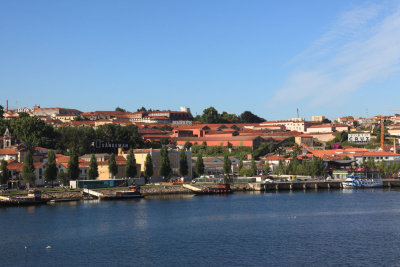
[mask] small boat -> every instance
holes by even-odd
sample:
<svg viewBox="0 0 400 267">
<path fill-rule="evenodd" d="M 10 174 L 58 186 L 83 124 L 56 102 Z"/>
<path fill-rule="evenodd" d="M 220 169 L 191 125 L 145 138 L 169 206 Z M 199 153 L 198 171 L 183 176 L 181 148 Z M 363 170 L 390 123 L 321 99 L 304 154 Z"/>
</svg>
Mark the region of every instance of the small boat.
<svg viewBox="0 0 400 267">
<path fill-rule="evenodd" d="M 105 200 L 115 200 L 133 198 L 142 198 L 143 196 L 140 192 L 140 187 L 136 185 L 135 185 L 127 187 L 130 189 L 127 191 L 116 191 L 115 194 L 106 194 L 100 195 L 100 199 Z"/>
<path fill-rule="evenodd" d="M 379 178 L 367 178 L 360 176 L 355 176 L 349 175 L 347 179 L 341 183 L 344 189 L 363 188 L 372 188 L 383 187 L 383 181 Z"/>
<path fill-rule="evenodd" d="M 197 195 L 216 194 L 228 194 L 233 193 L 232 189 L 230 188 L 230 184 L 226 183 L 221 183 L 217 184 L 217 187 L 208 187 L 204 189 L 200 189 L 200 188 L 189 185 L 185 185 L 183 186 L 191 190 Z"/>
</svg>

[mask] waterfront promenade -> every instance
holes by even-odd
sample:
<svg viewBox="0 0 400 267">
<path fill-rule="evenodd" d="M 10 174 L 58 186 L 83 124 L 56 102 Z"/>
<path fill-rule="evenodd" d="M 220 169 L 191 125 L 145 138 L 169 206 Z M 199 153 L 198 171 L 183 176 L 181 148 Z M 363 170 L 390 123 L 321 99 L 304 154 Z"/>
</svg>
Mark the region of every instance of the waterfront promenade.
<svg viewBox="0 0 400 267">
<path fill-rule="evenodd" d="M 312 180 L 310 181 L 288 182 L 253 183 L 232 183 L 231 187 L 234 192 L 240 192 L 263 191 L 268 192 L 291 191 L 312 191 L 319 190 L 336 189 L 338 190 L 342 188 L 342 181 L 338 180 L 325 181 L 323 180 Z M 193 194 L 193 192 L 181 185 L 162 184 L 158 185 L 150 185 L 141 187 L 141 191 L 144 196 L 157 196 L 170 195 Z M 83 192 L 83 189 L 75 189 L 73 190 L 44 190 L 42 194 L 44 198 L 50 198 L 53 202 L 72 201 L 87 199 L 89 196 Z M 400 179 L 383 179 L 383 188 L 400 187 Z M 103 194 L 112 194 L 124 188 L 117 187 L 115 188 L 94 189 L 96 191 Z M 203 189 L 213 185 L 211 184 L 196 184 L 196 187 Z M 26 194 L 22 191 L 18 194 L 13 195 L 21 196 Z"/>
</svg>

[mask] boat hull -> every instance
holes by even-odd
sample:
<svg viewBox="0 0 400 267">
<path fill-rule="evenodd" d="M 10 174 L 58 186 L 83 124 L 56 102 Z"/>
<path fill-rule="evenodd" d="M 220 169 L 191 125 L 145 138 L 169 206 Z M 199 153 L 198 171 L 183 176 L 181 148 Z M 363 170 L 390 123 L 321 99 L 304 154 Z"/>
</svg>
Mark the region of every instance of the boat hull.
<svg viewBox="0 0 400 267">
<path fill-rule="evenodd" d="M 346 181 L 342 182 L 342 186 L 344 189 L 348 189 L 367 188 L 376 188 L 383 187 L 383 183 L 381 179 L 355 179 L 351 181 Z"/>
<path fill-rule="evenodd" d="M 145 196 L 141 195 L 127 195 L 123 196 L 111 195 L 104 195 L 99 198 L 102 200 L 118 200 L 131 199 L 135 199 L 142 198 Z"/>
<path fill-rule="evenodd" d="M 0 201 L 0 206 L 6 207 L 9 206 L 23 206 L 36 205 L 40 205 L 45 204 L 51 199 L 41 199 L 39 200 L 12 200 Z"/>
<path fill-rule="evenodd" d="M 230 194 L 234 192 L 230 189 L 213 188 L 210 188 L 205 190 L 195 192 L 196 195 L 207 195 L 216 194 L 220 195 L 225 194 Z"/>
</svg>

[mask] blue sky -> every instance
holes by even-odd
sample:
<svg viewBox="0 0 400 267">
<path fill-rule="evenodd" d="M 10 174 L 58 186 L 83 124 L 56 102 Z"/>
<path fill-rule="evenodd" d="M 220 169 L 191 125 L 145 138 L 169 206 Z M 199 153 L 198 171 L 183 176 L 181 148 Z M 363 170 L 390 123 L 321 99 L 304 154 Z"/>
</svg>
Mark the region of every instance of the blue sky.
<svg viewBox="0 0 400 267">
<path fill-rule="evenodd" d="M 201 114 L 203 109 L 213 105 L 220 112 L 240 113 L 248 109 L 267 120 L 291 118 L 295 116 L 296 108 L 300 108 L 300 114 L 308 119 L 313 115 L 339 116 L 346 115 L 362 116 L 395 113 L 391 109 L 399 109 L 400 85 L 399 65 L 400 57 L 400 4 L 396 1 L 241 1 L 230 0 L 198 1 L 99 1 L 27 1 L 1 0 L 0 5 L 0 103 L 4 106 L 7 98 L 10 108 L 40 105 L 44 107 L 69 107 L 84 111 L 99 110 L 114 110 L 117 105 L 133 112 L 140 107 L 177 110 L 181 106 L 189 106 L 194 114 Z"/>
</svg>

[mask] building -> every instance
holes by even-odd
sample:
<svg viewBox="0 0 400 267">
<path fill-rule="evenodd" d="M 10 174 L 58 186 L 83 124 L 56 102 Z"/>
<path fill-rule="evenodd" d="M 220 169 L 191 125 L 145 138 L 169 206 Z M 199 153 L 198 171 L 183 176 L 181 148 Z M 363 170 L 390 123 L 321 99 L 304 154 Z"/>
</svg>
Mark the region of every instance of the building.
<svg viewBox="0 0 400 267">
<path fill-rule="evenodd" d="M 265 139 L 259 136 L 215 136 L 211 137 L 181 137 L 177 138 L 176 145 L 185 145 L 186 142 L 189 142 L 193 144 L 205 144 L 208 146 L 228 146 L 228 143 L 232 145 L 232 147 L 249 147 L 253 149 L 257 147 L 262 143 L 265 142 Z"/>
<path fill-rule="evenodd" d="M 312 121 L 315 122 L 321 122 L 325 120 L 325 116 L 312 116 Z"/>
<path fill-rule="evenodd" d="M 135 149 L 134 152 L 136 163 L 140 165 L 140 171 L 144 173 L 145 169 L 145 163 L 147 154 L 151 154 L 153 165 L 153 174 L 152 181 L 162 180 L 159 174 L 160 166 L 160 149 Z M 173 176 L 179 176 L 179 155 L 181 151 L 177 150 L 168 150 L 168 154 L 171 166 Z M 192 151 L 185 151 L 187 159 L 188 165 L 188 175 L 184 178 L 187 180 L 191 180 L 193 176 L 192 171 Z"/>
<path fill-rule="evenodd" d="M 301 134 L 303 135 L 296 136 L 295 139 L 295 143 L 299 145 L 300 146 L 304 144 L 305 145 L 309 147 L 312 147 L 313 145 L 313 136 L 305 134 Z"/>
<path fill-rule="evenodd" d="M 285 126 L 286 129 L 290 131 L 296 131 L 301 132 L 303 133 L 307 131 L 305 130 L 313 124 L 301 118 L 295 118 L 291 120 L 271 121 L 269 121 L 261 123 L 260 122 L 260 126 L 277 125 L 281 125 Z"/>
<path fill-rule="evenodd" d="M 224 162 L 224 157 L 203 157 L 204 169 L 204 175 L 213 175 L 217 178 L 221 178 L 224 176 L 222 176 L 224 172 L 223 168 Z M 238 158 L 234 157 L 229 157 L 230 161 L 231 161 L 232 171 L 234 173 L 238 173 L 238 165 L 240 161 Z M 194 166 L 197 160 L 197 157 L 193 157 L 193 164 Z"/>
<path fill-rule="evenodd" d="M 59 108 L 40 108 L 40 106 L 34 106 L 33 113 L 34 116 L 50 116 L 54 117 L 58 115 L 74 115 L 79 116 L 81 113 L 81 111 L 75 109 Z"/>
</svg>

